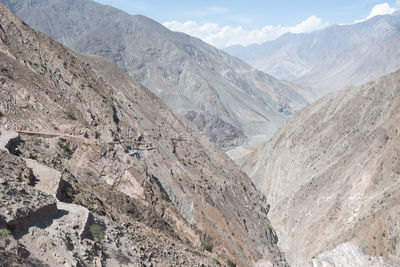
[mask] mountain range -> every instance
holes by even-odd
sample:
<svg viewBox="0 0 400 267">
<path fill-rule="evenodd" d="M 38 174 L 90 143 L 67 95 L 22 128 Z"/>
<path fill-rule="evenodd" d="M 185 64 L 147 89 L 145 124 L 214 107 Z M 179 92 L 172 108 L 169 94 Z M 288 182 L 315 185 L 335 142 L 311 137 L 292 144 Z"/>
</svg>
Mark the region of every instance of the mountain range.
<svg viewBox="0 0 400 267">
<path fill-rule="evenodd" d="M 133 16 L 109 6 L 104 6 L 89 0 L 1 0 L 7 6 L 24 21 L 35 29 L 48 35 L 52 38 L 79 52 L 98 55 L 111 60 L 129 74 L 132 78 L 151 90 L 164 100 L 175 113 L 185 116 L 192 121 L 213 141 L 226 150 L 242 144 L 260 144 L 273 134 L 294 111 L 307 105 L 310 100 L 308 92 L 290 83 L 282 82 L 254 68 L 242 61 L 197 39 L 182 33 L 172 32 L 157 22 L 140 15 Z"/>
<path fill-rule="evenodd" d="M 170 31 L 158 23 L 143 16 L 133 16 L 116 9 L 87 0 L 0 0 L 0 265 L 11 266 L 263 266 L 361 267 L 397 267 L 400 263 L 400 74 L 398 41 L 399 13 L 377 17 L 356 24 L 334 26 L 308 34 L 287 34 L 274 41 L 260 45 L 228 48 L 231 52 L 249 61 L 254 67 L 189 35 Z M 284 82 L 255 69 L 254 66 L 288 81 Z M 237 160 L 238 168 L 221 148 Z M 261 147 L 255 147 L 269 137 Z"/>
<path fill-rule="evenodd" d="M 132 79 L 122 70 L 106 59 L 92 55 L 83 55 L 68 49 L 45 35 L 35 31 L 0 4 L 0 247 L 0 264 L 7 266 L 139 266 L 202 265 L 206 266 L 229 265 L 248 266 L 260 261 L 287 267 L 284 256 L 276 245 L 277 237 L 268 220 L 265 199 L 256 189 L 248 177 L 240 171 L 219 147 L 202 135 L 194 124 L 171 111 L 158 97 Z"/>
<path fill-rule="evenodd" d="M 360 85 L 369 81 L 390 73 L 400 68 L 400 24 L 400 11 L 389 15 L 376 16 L 366 21 L 349 25 L 335 25 L 315 32 L 299 34 L 288 33 L 275 40 L 258 45 L 253 45 L 246 47 L 236 46 L 225 49 L 229 53 L 243 59 L 256 68 L 261 70 L 278 78 L 296 83 L 303 87 L 311 90 L 317 98 L 330 92 L 352 85 Z"/>
</svg>

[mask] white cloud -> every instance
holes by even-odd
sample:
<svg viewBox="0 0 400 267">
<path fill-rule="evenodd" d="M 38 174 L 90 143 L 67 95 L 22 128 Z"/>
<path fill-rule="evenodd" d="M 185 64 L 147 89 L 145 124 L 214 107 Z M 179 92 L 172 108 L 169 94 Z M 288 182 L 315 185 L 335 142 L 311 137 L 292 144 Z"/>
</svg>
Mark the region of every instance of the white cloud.
<svg viewBox="0 0 400 267">
<path fill-rule="evenodd" d="M 221 48 L 237 44 L 244 45 L 248 45 L 256 43 L 261 43 L 275 39 L 287 32 L 298 33 L 304 33 L 309 32 L 323 28 L 327 26 L 327 23 L 323 23 L 321 19 L 313 15 L 302 22 L 294 26 L 282 26 L 280 25 L 276 26 L 268 25 L 260 29 L 250 30 L 245 30 L 242 26 L 234 27 L 229 25 L 221 27 L 220 25 L 213 23 L 208 23 L 200 24 L 194 21 L 189 21 L 182 23 L 175 21 L 166 22 L 162 24 L 171 30 L 176 31 L 183 32 L 199 38 L 208 43 L 217 47 Z"/>
<path fill-rule="evenodd" d="M 379 4 L 373 7 L 369 15 L 364 19 L 358 20 L 354 22 L 357 23 L 365 21 L 373 17 L 380 15 L 392 14 L 393 13 L 396 11 L 396 8 L 392 8 L 388 3 L 382 3 L 384 4 Z M 400 2 L 400 0 L 397 0 L 398 5 Z"/>
</svg>

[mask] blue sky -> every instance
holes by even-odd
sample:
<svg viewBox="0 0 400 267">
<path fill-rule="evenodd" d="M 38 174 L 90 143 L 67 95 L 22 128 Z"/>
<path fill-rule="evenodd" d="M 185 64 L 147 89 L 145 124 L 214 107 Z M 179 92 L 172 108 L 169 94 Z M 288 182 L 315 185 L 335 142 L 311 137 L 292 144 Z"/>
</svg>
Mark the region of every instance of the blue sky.
<svg viewBox="0 0 400 267">
<path fill-rule="evenodd" d="M 141 14 L 151 18 L 163 24 L 173 30 L 182 31 L 200 38 L 209 43 L 219 47 L 223 47 L 234 44 L 248 45 L 252 43 L 259 43 L 274 39 L 286 32 L 307 32 L 325 27 L 334 24 L 350 24 L 374 15 L 390 13 L 396 9 L 400 8 L 400 0 L 390 0 L 383 1 L 375 0 L 308 0 L 296 1 L 282 0 L 278 1 L 266 0 L 262 1 L 256 0 L 239 1 L 235 0 L 215 0 L 187 1 L 171 0 L 167 1 L 155 0 L 94 0 L 97 2 L 114 6 L 131 14 Z"/>
</svg>

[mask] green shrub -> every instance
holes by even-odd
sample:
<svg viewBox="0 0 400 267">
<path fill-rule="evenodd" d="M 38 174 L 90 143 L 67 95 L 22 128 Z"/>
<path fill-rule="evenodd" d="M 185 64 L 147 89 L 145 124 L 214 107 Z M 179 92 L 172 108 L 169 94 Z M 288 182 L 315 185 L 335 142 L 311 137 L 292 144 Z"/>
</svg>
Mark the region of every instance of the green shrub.
<svg viewBox="0 0 400 267">
<path fill-rule="evenodd" d="M 101 226 L 97 224 L 94 224 L 90 226 L 89 230 L 91 234 L 93 237 L 94 238 L 100 241 L 101 240 L 103 240 L 105 236 L 105 231 Z"/>
<path fill-rule="evenodd" d="M 71 156 L 73 153 L 73 152 L 69 146 L 68 142 L 67 144 L 66 141 L 66 140 L 62 138 L 60 138 L 58 142 L 58 145 L 63 151 L 64 156 L 67 157 Z"/>
<path fill-rule="evenodd" d="M 214 264 L 219 265 L 220 267 L 221 263 L 217 260 L 219 259 L 213 258 L 212 260 Z"/>
<path fill-rule="evenodd" d="M 127 205 L 125 208 L 125 212 L 128 213 L 133 213 L 135 209 L 134 208 L 132 205 Z"/>
<path fill-rule="evenodd" d="M 227 262 L 227 266 L 232 267 L 236 267 L 236 263 L 235 263 L 230 259 L 228 257 Z"/>
<path fill-rule="evenodd" d="M 5 229 L 0 229 L 0 241 L 5 240 L 11 235 L 11 234 L 10 230 L 3 228 Z"/>
<path fill-rule="evenodd" d="M 193 251 L 195 249 L 191 241 L 187 238 L 186 239 L 186 243 Z"/>
<path fill-rule="evenodd" d="M 159 237 L 154 234 L 155 233 L 151 233 L 145 236 L 147 236 L 147 237 L 154 240 L 159 241 Z"/>
<path fill-rule="evenodd" d="M 89 200 L 84 200 L 83 205 L 86 207 L 92 207 L 95 203 L 95 201 L 88 199 Z"/>
<path fill-rule="evenodd" d="M 67 186 L 65 192 L 67 197 L 71 199 L 73 199 L 75 194 L 74 190 L 71 186 Z"/>
<path fill-rule="evenodd" d="M 211 242 L 207 241 L 203 243 L 203 249 L 209 252 L 211 252 L 213 248 L 213 244 L 212 246 Z"/>
<path fill-rule="evenodd" d="M 71 120 L 76 120 L 76 117 L 72 111 L 67 111 L 65 112 L 64 112 L 68 119 Z"/>
</svg>

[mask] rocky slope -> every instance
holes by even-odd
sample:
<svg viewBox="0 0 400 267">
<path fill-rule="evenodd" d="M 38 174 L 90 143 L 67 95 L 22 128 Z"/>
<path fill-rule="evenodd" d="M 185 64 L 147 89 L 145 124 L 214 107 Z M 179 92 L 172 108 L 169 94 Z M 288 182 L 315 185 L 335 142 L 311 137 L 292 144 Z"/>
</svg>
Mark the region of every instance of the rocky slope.
<svg viewBox="0 0 400 267">
<path fill-rule="evenodd" d="M 247 61 L 255 67 L 281 79 L 293 81 L 305 88 L 312 88 L 316 96 L 322 96 L 334 90 L 340 89 L 346 86 L 362 84 L 390 73 L 400 68 L 400 36 L 399 32 L 400 18 L 400 11 L 391 15 L 378 16 L 364 22 L 350 25 L 332 26 L 322 30 L 307 34 L 287 34 L 273 41 L 247 47 L 233 47 L 227 51 Z"/>
<path fill-rule="evenodd" d="M 351 242 L 360 247 L 365 255 L 382 256 L 400 264 L 400 227 L 399 223 L 400 199 L 400 70 L 389 75 L 361 86 L 349 88 L 330 94 L 296 114 L 260 149 L 249 157 L 244 168 L 259 189 L 266 194 L 268 203 L 271 207 L 269 217 L 280 238 L 279 244 L 285 252 L 289 262 L 295 266 L 301 266 L 324 251 L 333 249 L 342 243 Z"/>
<path fill-rule="evenodd" d="M 380 257 L 374 257 L 364 254 L 360 248 L 356 245 L 351 243 L 344 243 L 331 250 L 327 251 L 312 259 L 310 266 L 315 267 L 361 267 L 365 266 L 372 267 L 394 267 L 398 266 L 391 261 L 379 256 Z"/>
<path fill-rule="evenodd" d="M 27 266 L 106 265 L 154 266 L 187 265 L 215 265 L 231 261 L 240 266 L 248 266 L 260 260 L 284 267 L 285 261 L 276 244 L 277 238 L 267 218 L 266 204 L 247 176 L 237 169 L 225 153 L 203 136 L 191 122 L 174 114 L 152 93 L 132 80 L 127 74 L 107 60 L 96 56 L 86 56 L 75 53 L 44 35 L 31 29 L 0 3 L 0 126 L 5 128 L 0 133 L 0 144 L 4 152 L 0 153 L 1 201 L 0 226 L 1 248 L 0 259 L 4 264 L 21 263 Z M 19 193 L 9 199 L 3 196 L 13 195 L 8 190 Z M 41 216 L 44 209 L 46 216 Z"/>
<path fill-rule="evenodd" d="M 134 79 L 160 96 L 175 113 L 183 115 L 194 122 L 203 132 L 224 149 L 228 149 L 247 142 L 259 141 L 251 137 L 262 135 L 264 141 L 274 132 L 293 111 L 306 105 L 308 101 L 302 95 L 302 90 L 296 86 L 281 82 L 274 78 L 254 69 L 247 64 L 197 39 L 184 34 L 170 31 L 157 22 L 142 16 L 133 16 L 116 9 L 87 0 L 47 0 L 43 1 L 33 0 L 2 0 L 3 3 L 35 29 L 44 33 L 73 49 L 88 54 L 95 54 L 111 60 L 124 70 Z"/>
<path fill-rule="evenodd" d="M 189 250 L 186 245 L 172 239 L 165 234 L 128 219 L 138 229 L 134 230 L 128 227 L 122 227 L 117 223 L 110 220 L 105 216 L 101 216 L 80 205 L 58 202 L 56 198 L 47 192 L 36 189 L 39 187 L 24 180 L 24 173 L 29 169 L 23 158 L 14 156 L 0 150 L 1 177 L 0 182 L 1 205 L 0 216 L 1 220 L 0 225 L 2 235 L 0 239 L 0 262 L 2 266 L 12 266 L 16 264 L 26 264 L 30 266 L 87 266 L 93 264 L 93 266 L 138 266 L 138 262 L 145 266 L 151 264 L 172 265 L 176 263 L 197 265 L 203 264 L 211 266 L 213 262 L 205 256 L 193 249 Z M 7 233 L 7 228 L 12 230 Z M 40 183 L 39 177 L 36 182 Z"/>
</svg>

